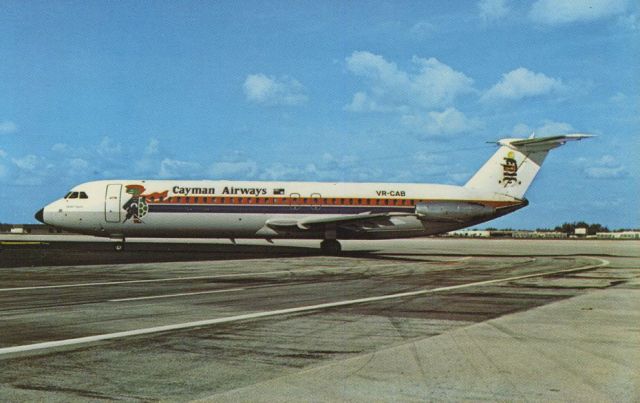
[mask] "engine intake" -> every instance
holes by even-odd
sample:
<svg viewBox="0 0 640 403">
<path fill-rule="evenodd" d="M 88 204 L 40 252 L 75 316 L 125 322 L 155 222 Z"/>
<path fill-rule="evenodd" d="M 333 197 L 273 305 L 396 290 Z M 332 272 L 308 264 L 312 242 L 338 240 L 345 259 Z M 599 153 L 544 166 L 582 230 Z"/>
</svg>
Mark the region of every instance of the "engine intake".
<svg viewBox="0 0 640 403">
<path fill-rule="evenodd" d="M 480 203 L 470 202 L 448 201 L 434 201 L 432 202 L 418 203 L 416 206 L 416 213 L 419 219 L 424 221 L 447 222 L 462 222 L 489 217 L 495 213 L 495 208 L 484 205 Z"/>
</svg>

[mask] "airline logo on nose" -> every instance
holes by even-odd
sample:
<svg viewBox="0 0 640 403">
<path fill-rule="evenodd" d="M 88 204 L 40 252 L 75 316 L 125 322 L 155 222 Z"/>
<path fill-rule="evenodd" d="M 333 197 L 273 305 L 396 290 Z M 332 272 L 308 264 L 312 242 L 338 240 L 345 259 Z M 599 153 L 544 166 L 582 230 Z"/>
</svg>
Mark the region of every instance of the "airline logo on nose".
<svg viewBox="0 0 640 403">
<path fill-rule="evenodd" d="M 125 222 L 132 218 L 134 223 L 141 223 L 141 217 L 147 214 L 148 210 L 148 206 L 142 194 L 145 190 L 143 185 L 125 185 L 125 192 L 133 196 L 122 206 L 127 213 L 123 222 Z"/>
<path fill-rule="evenodd" d="M 125 186 L 125 192 L 133 196 L 121 207 L 127 212 L 123 223 L 131 219 L 135 223 L 142 223 L 141 218 L 147 214 L 149 210 L 147 200 L 152 201 L 162 201 L 167 197 L 168 191 L 149 193 L 151 194 L 143 194 L 146 189 L 143 185 L 134 184 Z"/>
</svg>

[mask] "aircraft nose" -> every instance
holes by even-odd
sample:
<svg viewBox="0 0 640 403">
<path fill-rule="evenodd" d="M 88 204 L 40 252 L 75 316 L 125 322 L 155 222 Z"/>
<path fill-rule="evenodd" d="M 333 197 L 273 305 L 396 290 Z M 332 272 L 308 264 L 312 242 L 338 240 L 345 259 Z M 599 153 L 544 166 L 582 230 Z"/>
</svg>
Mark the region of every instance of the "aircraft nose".
<svg viewBox="0 0 640 403">
<path fill-rule="evenodd" d="M 43 223 L 44 225 L 44 208 L 43 208 L 36 212 L 35 216 L 36 220 L 37 220 Z"/>
</svg>

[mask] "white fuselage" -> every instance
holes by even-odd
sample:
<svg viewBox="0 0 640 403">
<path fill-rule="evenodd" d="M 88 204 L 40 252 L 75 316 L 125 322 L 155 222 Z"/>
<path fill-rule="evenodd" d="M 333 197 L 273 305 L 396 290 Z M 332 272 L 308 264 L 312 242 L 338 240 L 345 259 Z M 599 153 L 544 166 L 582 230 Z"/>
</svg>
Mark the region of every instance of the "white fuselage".
<svg viewBox="0 0 640 403">
<path fill-rule="evenodd" d="M 115 238 L 136 237 L 216 237 L 239 238 L 322 238 L 326 236 L 325 229 L 310 228 L 272 224 L 292 222 L 309 217 L 315 219 L 348 217 L 360 214 L 392 213 L 387 224 L 349 229 L 346 224 L 333 228 L 335 237 L 345 239 L 365 239 L 424 236 L 461 228 L 498 217 L 524 206 L 527 202 L 509 196 L 460 186 L 416 184 L 372 183 L 272 182 L 160 180 L 104 180 L 85 183 L 74 187 L 67 196 L 48 205 L 38 213 L 44 223 L 74 232 Z M 437 201 L 472 203 L 493 208 L 496 212 L 490 216 L 474 217 L 464 221 L 425 221 L 415 214 L 417 204 Z"/>
</svg>

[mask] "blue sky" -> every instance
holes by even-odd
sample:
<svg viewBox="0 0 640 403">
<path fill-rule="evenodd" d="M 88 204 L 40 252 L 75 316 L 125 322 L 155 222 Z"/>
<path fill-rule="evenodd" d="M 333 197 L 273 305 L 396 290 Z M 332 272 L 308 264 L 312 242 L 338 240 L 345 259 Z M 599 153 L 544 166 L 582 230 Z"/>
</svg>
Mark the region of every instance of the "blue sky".
<svg viewBox="0 0 640 403">
<path fill-rule="evenodd" d="M 532 205 L 489 225 L 522 228 L 548 227 L 567 221 L 586 220 L 614 227 L 640 227 L 640 11 L 637 2 L 621 0 L 451 1 L 267 2 L 136 1 L 5 1 L 0 9 L 0 222 L 33 222 L 33 213 L 77 183 L 103 178 L 371 181 L 463 184 L 496 149 L 484 142 L 502 137 L 584 132 L 599 136 L 553 151 L 527 196 Z"/>
</svg>

